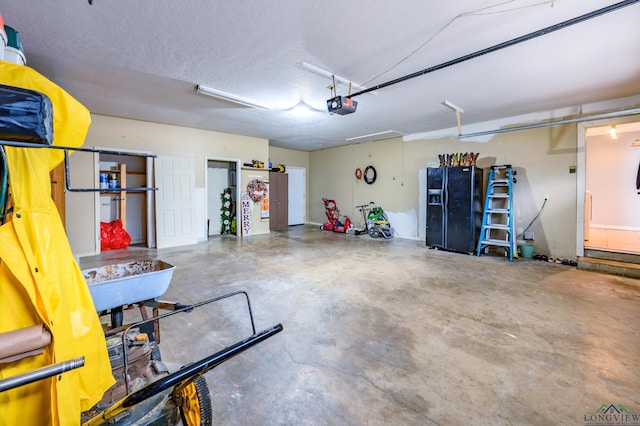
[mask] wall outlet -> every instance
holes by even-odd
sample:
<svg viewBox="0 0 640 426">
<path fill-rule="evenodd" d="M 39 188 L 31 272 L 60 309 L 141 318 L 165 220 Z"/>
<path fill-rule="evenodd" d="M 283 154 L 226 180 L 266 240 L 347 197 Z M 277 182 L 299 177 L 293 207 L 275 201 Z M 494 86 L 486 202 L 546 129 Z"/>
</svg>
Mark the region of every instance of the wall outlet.
<svg viewBox="0 0 640 426">
<path fill-rule="evenodd" d="M 525 240 L 534 240 L 534 232 L 532 231 L 528 231 L 523 233 L 525 234 L 523 235 Z"/>
</svg>

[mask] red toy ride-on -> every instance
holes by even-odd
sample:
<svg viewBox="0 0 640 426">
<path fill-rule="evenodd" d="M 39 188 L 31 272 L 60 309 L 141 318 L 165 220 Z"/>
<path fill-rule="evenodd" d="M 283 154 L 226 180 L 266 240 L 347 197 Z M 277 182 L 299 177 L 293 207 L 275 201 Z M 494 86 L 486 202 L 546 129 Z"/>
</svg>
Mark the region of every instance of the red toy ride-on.
<svg viewBox="0 0 640 426">
<path fill-rule="evenodd" d="M 348 233 L 355 227 L 348 216 L 343 216 L 345 221 L 341 222 L 340 219 L 340 213 L 337 207 L 335 200 L 331 200 L 324 198 L 322 200 L 324 204 L 327 218 L 328 221 L 321 225 L 320 228 L 321 230 L 330 231 L 341 233 Z"/>
</svg>

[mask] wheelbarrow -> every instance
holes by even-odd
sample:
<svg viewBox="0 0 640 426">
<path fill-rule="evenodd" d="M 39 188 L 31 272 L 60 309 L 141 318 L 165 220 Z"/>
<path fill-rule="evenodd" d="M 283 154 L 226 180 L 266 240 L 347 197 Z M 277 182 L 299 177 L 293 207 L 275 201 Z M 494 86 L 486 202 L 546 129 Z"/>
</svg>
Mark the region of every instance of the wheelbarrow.
<svg viewBox="0 0 640 426">
<path fill-rule="evenodd" d="M 86 426 L 105 424 L 127 425 L 132 424 L 178 424 L 180 420 L 186 426 L 212 424 L 212 410 L 208 387 L 204 374 L 226 361 L 283 330 L 281 323 L 256 333 L 249 297 L 245 291 L 236 291 L 161 314 L 117 329 L 125 329 L 114 334 L 107 333 L 107 341 L 116 339 L 120 342 L 112 346 L 119 349 L 122 356 L 122 366 L 113 365 L 115 371 L 120 373 L 117 379 L 124 385 L 125 395 L 113 403 L 108 401 L 83 414 L 82 424 Z M 249 320 L 251 324 L 252 335 L 200 360 L 185 366 L 178 366 L 162 362 L 157 343 L 148 339 L 146 333 L 140 332 L 144 326 L 176 314 L 190 314 L 197 308 L 235 296 L 243 296 L 246 300 Z M 136 362 L 142 359 L 142 364 L 148 361 L 148 366 L 132 368 L 131 355 L 138 348 L 143 347 L 148 344 L 150 349 L 146 353 L 146 357 L 140 357 Z M 132 392 L 128 390 L 135 388 L 135 381 L 139 382 L 143 376 L 144 386 Z M 114 360 L 110 349 L 110 359 Z"/>
<path fill-rule="evenodd" d="M 283 330 L 280 323 L 257 333 L 248 294 L 244 291 L 236 291 L 189 305 L 156 300 L 167 289 L 174 266 L 161 261 L 139 261 L 126 264 L 112 265 L 82 272 L 92 277 L 90 287 L 98 313 L 102 315 L 111 315 L 111 324 L 105 332 L 106 342 L 116 384 L 105 393 L 101 401 L 81 416 L 81 424 L 87 426 L 106 424 L 115 425 L 173 425 L 181 423 L 187 426 L 212 425 L 212 408 L 208 385 L 204 374 L 226 361 Z M 233 297 L 244 297 L 252 333 L 248 337 L 188 365 L 180 365 L 163 361 L 159 348 L 160 324 L 163 319 L 177 314 L 190 315 L 199 308 Z M 57 375 L 84 365 L 83 357 L 0 381 L 0 392 Z M 140 308 L 144 320 L 122 325 L 123 309 L 136 306 Z M 153 310 L 153 315 L 149 317 L 145 310 L 150 306 Z M 140 297 L 149 299 L 136 301 Z M 168 311 L 161 314 L 160 309 Z"/>
<path fill-rule="evenodd" d="M 111 323 L 105 333 L 112 367 L 117 382 L 94 408 L 83 414 L 83 425 L 112 424 L 177 424 L 180 419 L 184 425 L 211 425 L 212 410 L 208 387 L 204 374 L 216 366 L 260 342 L 282 331 L 283 327 L 279 324 L 260 332 L 256 332 L 249 296 L 245 291 L 237 291 L 190 305 L 157 300 L 167 290 L 175 267 L 161 260 L 141 260 L 111 265 L 82 271 L 90 290 L 97 312 L 101 315 L 111 315 Z M 160 319 L 177 314 L 191 314 L 196 308 L 236 296 L 244 296 L 252 332 L 250 336 L 224 349 L 186 366 L 163 363 L 160 352 Z M 142 320 L 133 324 L 123 325 L 124 310 L 136 307 L 140 309 Z M 150 316 L 147 307 L 153 309 Z M 167 312 L 160 315 L 160 309 Z"/>
</svg>

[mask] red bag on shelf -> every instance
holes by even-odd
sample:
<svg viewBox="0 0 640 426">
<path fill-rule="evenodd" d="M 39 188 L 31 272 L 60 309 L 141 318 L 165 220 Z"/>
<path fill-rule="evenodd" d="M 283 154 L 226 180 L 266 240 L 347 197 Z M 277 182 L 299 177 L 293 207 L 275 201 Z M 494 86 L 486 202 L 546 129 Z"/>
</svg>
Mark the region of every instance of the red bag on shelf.
<svg viewBox="0 0 640 426">
<path fill-rule="evenodd" d="M 130 244 L 131 238 L 122 225 L 122 221 L 118 219 L 108 223 L 106 222 L 100 222 L 101 244 L 101 249 L 102 251 L 127 248 Z"/>
</svg>

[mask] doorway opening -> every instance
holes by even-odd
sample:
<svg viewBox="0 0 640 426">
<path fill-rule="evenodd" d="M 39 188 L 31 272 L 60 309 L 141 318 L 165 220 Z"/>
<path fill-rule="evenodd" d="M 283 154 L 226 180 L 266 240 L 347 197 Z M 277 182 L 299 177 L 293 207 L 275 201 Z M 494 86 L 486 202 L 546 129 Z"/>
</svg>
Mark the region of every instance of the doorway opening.
<svg viewBox="0 0 640 426">
<path fill-rule="evenodd" d="M 216 159 L 206 159 L 206 208 L 207 238 L 214 236 L 226 234 L 238 235 L 239 225 L 237 215 L 237 207 L 239 180 L 240 160 Z M 230 205 L 226 206 L 225 204 L 227 200 L 225 193 L 229 194 L 229 200 Z M 230 223 L 224 223 L 227 219 Z"/>
<path fill-rule="evenodd" d="M 579 206 L 579 223 L 582 216 L 582 233 L 578 242 L 578 255 L 589 257 L 590 251 L 600 251 L 640 255 L 640 217 L 637 213 L 640 209 L 640 123 L 628 117 L 618 119 L 604 120 L 585 123 L 579 127 L 579 137 L 583 138 L 582 148 L 579 140 L 579 154 L 583 167 L 583 173 L 579 174 L 578 201 L 582 197 L 583 205 Z"/>
</svg>

